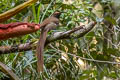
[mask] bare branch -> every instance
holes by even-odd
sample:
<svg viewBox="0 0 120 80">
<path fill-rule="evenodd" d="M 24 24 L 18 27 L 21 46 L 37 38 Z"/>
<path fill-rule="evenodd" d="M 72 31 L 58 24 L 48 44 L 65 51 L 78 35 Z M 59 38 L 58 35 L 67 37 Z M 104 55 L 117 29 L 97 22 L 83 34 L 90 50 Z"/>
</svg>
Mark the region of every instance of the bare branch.
<svg viewBox="0 0 120 80">
<path fill-rule="evenodd" d="M 0 67 L 1 71 L 5 73 L 7 75 L 13 80 L 20 80 L 18 77 L 11 69 L 1 62 L 0 63 Z"/>
<path fill-rule="evenodd" d="M 95 26 L 96 22 L 90 22 L 89 24 L 84 27 L 82 26 L 78 27 L 68 31 L 64 32 L 57 32 L 47 38 L 46 44 L 47 44 L 54 41 L 62 39 L 64 39 L 77 38 L 82 37 L 90 31 L 91 31 L 94 26 Z M 75 37 L 74 35 L 75 33 Z"/>
</svg>

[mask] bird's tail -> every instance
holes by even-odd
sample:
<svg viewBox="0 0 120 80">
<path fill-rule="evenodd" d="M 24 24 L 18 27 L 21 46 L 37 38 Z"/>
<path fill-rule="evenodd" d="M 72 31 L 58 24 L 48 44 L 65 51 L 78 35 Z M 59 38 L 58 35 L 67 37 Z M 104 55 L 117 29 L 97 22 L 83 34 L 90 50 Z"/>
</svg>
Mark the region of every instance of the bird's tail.
<svg viewBox="0 0 120 80">
<path fill-rule="evenodd" d="M 46 29 L 43 29 L 41 33 L 40 37 L 37 48 L 37 55 L 38 59 L 37 64 L 37 68 L 38 72 L 42 72 L 43 70 L 44 59 L 43 58 L 43 52 L 46 39 L 47 35 L 47 32 L 50 30 Z"/>
</svg>

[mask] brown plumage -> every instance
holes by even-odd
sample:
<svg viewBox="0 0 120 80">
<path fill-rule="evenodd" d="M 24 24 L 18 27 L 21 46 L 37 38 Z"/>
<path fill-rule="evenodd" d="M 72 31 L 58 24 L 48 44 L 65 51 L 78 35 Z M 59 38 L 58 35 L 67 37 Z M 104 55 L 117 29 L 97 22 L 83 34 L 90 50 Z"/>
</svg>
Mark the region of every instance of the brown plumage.
<svg viewBox="0 0 120 80">
<path fill-rule="evenodd" d="M 56 23 L 57 25 L 59 22 L 59 18 L 61 13 L 60 12 L 56 12 L 52 14 L 52 16 L 44 20 L 40 25 L 42 27 L 44 27 L 52 22 Z"/>
<path fill-rule="evenodd" d="M 38 44 L 37 49 L 36 53 L 37 52 L 38 61 L 37 62 L 38 72 L 42 72 L 43 70 L 43 66 L 44 62 L 43 55 L 44 47 L 47 35 L 47 33 L 49 30 L 54 28 L 59 25 L 59 17 L 61 13 L 59 12 L 54 12 L 56 13 L 52 13 L 54 14 L 50 17 L 46 19 L 42 22 L 40 26 L 41 26 L 42 29 L 41 32 L 40 38 Z"/>
</svg>

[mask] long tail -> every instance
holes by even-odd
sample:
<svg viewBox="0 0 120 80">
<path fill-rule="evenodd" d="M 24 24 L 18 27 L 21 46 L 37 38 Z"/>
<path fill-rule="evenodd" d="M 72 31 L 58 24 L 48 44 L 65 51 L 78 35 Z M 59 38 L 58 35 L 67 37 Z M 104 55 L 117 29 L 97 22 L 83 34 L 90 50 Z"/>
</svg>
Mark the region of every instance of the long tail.
<svg viewBox="0 0 120 80">
<path fill-rule="evenodd" d="M 38 72 L 42 72 L 43 70 L 44 59 L 43 58 L 43 52 L 46 39 L 47 35 L 47 32 L 50 30 L 46 29 L 43 29 L 41 33 L 40 37 L 37 48 L 37 58 L 38 56 L 37 66 Z"/>
</svg>

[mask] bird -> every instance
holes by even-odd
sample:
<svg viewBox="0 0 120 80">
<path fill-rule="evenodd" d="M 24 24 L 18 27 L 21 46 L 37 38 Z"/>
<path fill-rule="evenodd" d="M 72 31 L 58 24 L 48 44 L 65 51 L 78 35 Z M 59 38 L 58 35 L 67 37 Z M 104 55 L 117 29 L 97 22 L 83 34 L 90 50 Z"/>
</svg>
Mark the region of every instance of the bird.
<svg viewBox="0 0 120 80">
<path fill-rule="evenodd" d="M 39 40 L 37 44 L 37 48 L 36 49 L 38 61 L 37 62 L 37 71 L 39 72 L 43 72 L 43 65 L 44 63 L 43 54 L 45 43 L 47 36 L 48 31 L 52 29 L 53 29 L 59 25 L 59 18 L 61 14 L 62 13 L 57 11 L 53 13 L 50 17 L 45 19 L 40 25 L 41 28 L 41 32 Z"/>
</svg>

